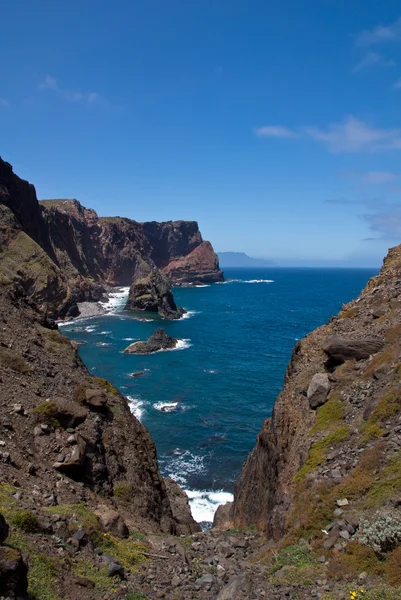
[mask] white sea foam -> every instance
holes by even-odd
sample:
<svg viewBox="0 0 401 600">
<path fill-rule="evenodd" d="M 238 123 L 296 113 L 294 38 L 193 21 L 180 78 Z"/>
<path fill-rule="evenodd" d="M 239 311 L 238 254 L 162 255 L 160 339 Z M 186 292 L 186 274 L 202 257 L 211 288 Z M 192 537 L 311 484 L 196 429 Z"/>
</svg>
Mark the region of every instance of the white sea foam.
<svg viewBox="0 0 401 600">
<path fill-rule="evenodd" d="M 181 318 L 182 319 L 188 319 L 192 317 L 197 314 L 201 313 L 203 311 L 190 310 L 186 312 L 185 312 Z"/>
<path fill-rule="evenodd" d="M 154 408 L 159 411 L 164 412 L 174 412 L 180 404 L 177 402 L 169 402 L 171 403 L 163 402 L 162 401 L 157 403 L 153 404 L 153 408 Z"/>
<path fill-rule="evenodd" d="M 137 338 L 128 337 L 126 338 L 122 338 L 123 341 L 133 341 Z"/>
<path fill-rule="evenodd" d="M 85 326 L 85 331 L 89 333 L 91 333 L 95 331 L 96 329 L 96 327 L 92 327 L 88 326 L 86 328 Z"/>
<path fill-rule="evenodd" d="M 176 448 L 171 456 L 165 456 L 161 458 L 160 462 L 164 463 L 168 476 L 175 480 L 178 484 L 185 487 L 187 484 L 187 480 L 188 476 L 205 473 L 204 456 L 196 455 L 192 454 L 189 450 L 182 451 L 178 448 Z"/>
<path fill-rule="evenodd" d="M 126 396 L 129 402 L 129 406 L 131 411 L 138 420 L 142 420 L 141 419 L 145 411 L 145 402 L 139 398 L 137 398 L 130 396 Z"/>
<path fill-rule="evenodd" d="M 155 353 L 158 352 L 167 352 L 172 351 L 183 350 L 188 348 L 192 346 L 191 342 L 190 344 L 190 339 L 180 339 L 176 341 L 178 342 L 174 348 L 169 348 L 157 350 Z"/>
<path fill-rule="evenodd" d="M 244 280 L 244 283 L 273 283 L 274 281 L 275 280 L 263 279 L 255 279 L 253 280 Z"/>
<path fill-rule="evenodd" d="M 213 518 L 218 506 L 233 501 L 233 494 L 221 490 L 217 491 L 185 490 L 188 497 L 193 518 L 198 522 L 212 522 Z"/>
<path fill-rule="evenodd" d="M 111 331 L 103 331 L 98 334 L 99 335 L 108 335 L 112 333 Z"/>
<path fill-rule="evenodd" d="M 123 287 L 113 292 L 109 293 L 107 302 L 100 302 L 100 304 L 103 308 L 108 314 L 113 314 L 117 312 L 122 309 L 125 305 L 129 292 L 129 287 Z"/>
<path fill-rule="evenodd" d="M 96 346 L 100 346 L 102 347 L 106 346 L 106 347 L 111 345 L 111 343 L 103 342 L 100 342 L 96 343 Z"/>
<path fill-rule="evenodd" d="M 212 287 L 211 286 L 211 284 L 196 284 L 198 285 L 193 285 L 193 287 L 198 288 Z"/>
</svg>

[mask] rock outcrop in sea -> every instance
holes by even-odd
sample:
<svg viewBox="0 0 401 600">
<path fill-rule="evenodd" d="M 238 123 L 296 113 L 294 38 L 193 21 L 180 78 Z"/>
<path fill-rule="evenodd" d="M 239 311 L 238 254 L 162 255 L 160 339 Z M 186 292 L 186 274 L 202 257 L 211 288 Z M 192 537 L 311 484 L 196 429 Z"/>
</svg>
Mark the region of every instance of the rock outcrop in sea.
<svg viewBox="0 0 401 600">
<path fill-rule="evenodd" d="M 129 354 L 148 354 L 162 350 L 169 349 L 173 349 L 177 346 L 178 340 L 168 335 L 163 329 L 159 328 L 145 341 L 138 341 L 131 344 L 124 350 L 124 353 Z"/>
<path fill-rule="evenodd" d="M 169 281 L 162 271 L 158 270 L 152 270 L 140 278 L 135 278 L 130 288 L 127 302 L 125 309 L 133 311 L 157 312 L 163 318 L 172 320 L 181 318 L 184 313 L 184 309 L 176 305 L 171 289 L 171 285 Z"/>
</svg>

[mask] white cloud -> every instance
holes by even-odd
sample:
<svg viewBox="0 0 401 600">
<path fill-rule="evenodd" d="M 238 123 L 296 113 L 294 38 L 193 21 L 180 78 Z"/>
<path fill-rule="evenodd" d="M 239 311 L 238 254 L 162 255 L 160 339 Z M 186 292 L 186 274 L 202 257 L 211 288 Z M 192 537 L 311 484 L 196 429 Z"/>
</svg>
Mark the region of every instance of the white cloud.
<svg viewBox="0 0 401 600">
<path fill-rule="evenodd" d="M 373 67 L 388 67 L 396 65 L 395 61 L 391 59 L 387 59 L 381 54 L 374 52 L 368 52 L 364 58 L 353 68 L 353 72 L 358 72 L 358 71 Z"/>
<path fill-rule="evenodd" d="M 362 215 L 363 219 L 369 223 L 370 230 L 380 233 L 384 239 L 395 238 L 399 240 L 401 239 L 401 205 L 397 204 L 389 205 L 379 212 L 372 214 L 366 214 Z"/>
<path fill-rule="evenodd" d="M 392 128 L 384 129 L 379 129 L 349 114 L 342 122 L 330 124 L 326 129 L 313 126 L 302 127 L 297 131 L 288 128 L 283 126 L 265 126 L 254 129 L 254 133 L 259 137 L 282 138 L 293 138 L 302 137 L 310 138 L 323 144 L 329 152 L 336 153 L 373 152 L 388 150 L 401 150 L 401 129 Z"/>
<path fill-rule="evenodd" d="M 9 108 L 10 106 L 9 102 L 5 99 L 4 98 L 0 98 L 0 108 Z"/>
<path fill-rule="evenodd" d="M 289 128 L 281 126 L 262 126 L 254 130 L 255 134 L 259 137 L 264 137 L 285 138 L 290 138 L 297 137 L 297 133 Z"/>
<path fill-rule="evenodd" d="M 379 25 L 371 30 L 365 30 L 359 33 L 356 37 L 356 45 L 363 46 L 401 40 L 401 16 L 395 22 L 390 25 L 386 26 Z"/>
<path fill-rule="evenodd" d="M 361 176 L 361 182 L 369 184 L 378 184 L 387 183 L 396 180 L 399 176 L 389 171 L 370 171 L 365 173 Z"/>
<path fill-rule="evenodd" d="M 52 91 L 58 94 L 66 100 L 70 102 L 81 102 L 89 104 L 92 104 L 101 100 L 101 96 L 96 92 L 83 92 L 79 90 L 72 90 L 60 87 L 56 79 L 48 75 L 38 84 L 38 88 L 44 90 Z"/>
<path fill-rule="evenodd" d="M 305 133 L 314 140 L 323 143 L 331 153 L 335 153 L 370 152 L 393 149 L 401 149 L 401 129 L 378 129 L 351 115 L 346 117 L 343 122 L 332 124 L 325 130 L 315 127 L 308 127 L 304 128 Z"/>
</svg>

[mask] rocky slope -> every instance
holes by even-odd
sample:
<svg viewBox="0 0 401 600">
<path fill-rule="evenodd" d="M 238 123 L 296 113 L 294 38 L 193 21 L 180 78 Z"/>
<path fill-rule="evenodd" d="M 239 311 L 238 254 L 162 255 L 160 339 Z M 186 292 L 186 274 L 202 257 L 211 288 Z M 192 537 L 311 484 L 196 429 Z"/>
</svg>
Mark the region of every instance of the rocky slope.
<svg viewBox="0 0 401 600">
<path fill-rule="evenodd" d="M 362 574 L 362 578 L 374 581 L 383 577 L 390 583 L 401 584 L 401 570 L 394 565 L 400 564 L 401 520 L 400 500 L 401 488 L 401 245 L 390 250 L 380 274 L 372 279 L 358 298 L 344 307 L 340 314 L 296 344 L 286 375 L 283 389 L 275 403 L 272 416 L 264 422 L 255 447 L 249 456 L 236 483 L 234 506 L 225 508 L 236 527 L 256 526 L 282 547 L 301 539 L 309 541 L 327 567 L 325 575 L 341 580 Z M 376 521 L 381 526 L 374 532 Z"/>
<path fill-rule="evenodd" d="M 84 208 L 77 200 L 46 200 L 38 203 L 34 187 L 14 174 L 11 165 L 0 159 L 0 274 L 13 281 L 18 280 L 29 296 L 51 315 L 64 316 L 74 316 L 78 314 L 77 302 L 99 300 L 109 285 L 130 286 L 134 280 L 141 277 L 145 268 L 149 271 L 162 269 L 173 283 L 181 285 L 201 281 L 223 281 L 223 275 L 218 266 L 218 261 L 210 243 L 203 241 L 196 222 L 139 223 L 125 218 L 99 218 L 94 210 Z M 180 268 L 171 268 L 179 260 Z"/>
</svg>

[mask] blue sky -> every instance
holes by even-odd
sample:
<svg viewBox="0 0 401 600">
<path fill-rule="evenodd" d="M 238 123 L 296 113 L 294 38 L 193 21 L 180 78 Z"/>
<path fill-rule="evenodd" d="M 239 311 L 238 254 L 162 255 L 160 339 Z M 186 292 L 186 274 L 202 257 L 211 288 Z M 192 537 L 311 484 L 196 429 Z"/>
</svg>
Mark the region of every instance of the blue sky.
<svg viewBox="0 0 401 600">
<path fill-rule="evenodd" d="M 401 7 L 399 1 L 333 0 L 158 0 L 136 1 L 70 0 L 67 4 L 50 0 L 6 0 L 2 5 L 0 101 L 0 155 L 13 164 L 15 172 L 34 183 L 40 198 L 75 197 L 102 215 L 123 215 L 139 220 L 198 219 L 204 237 L 211 240 L 217 251 L 244 251 L 253 256 L 272 258 L 279 263 L 379 265 L 388 247 L 401 242 Z"/>
</svg>

